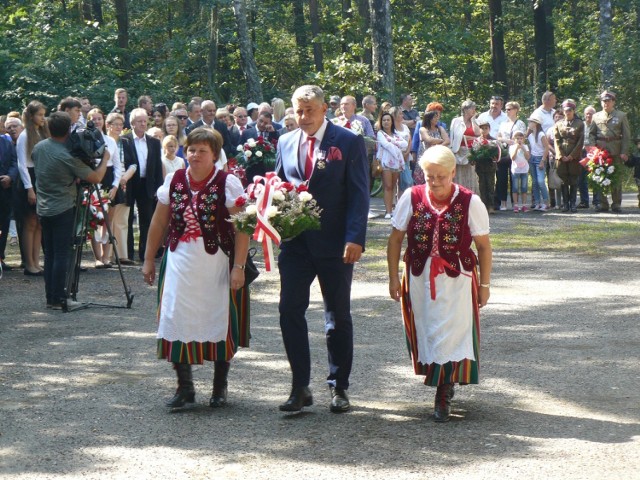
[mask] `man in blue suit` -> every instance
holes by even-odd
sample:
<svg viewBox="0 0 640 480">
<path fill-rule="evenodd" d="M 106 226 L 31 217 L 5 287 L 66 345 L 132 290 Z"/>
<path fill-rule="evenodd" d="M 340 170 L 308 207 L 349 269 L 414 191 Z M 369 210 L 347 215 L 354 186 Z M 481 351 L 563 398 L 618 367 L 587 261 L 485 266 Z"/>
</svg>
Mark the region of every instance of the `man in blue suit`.
<svg viewBox="0 0 640 480">
<path fill-rule="evenodd" d="M 321 230 L 305 232 L 292 240 L 282 244 L 278 262 L 281 281 L 281 292 L 279 308 L 282 335 L 293 376 L 290 398 L 279 407 L 281 411 L 295 412 L 313 404 L 310 388 L 310 358 L 308 332 L 305 314 L 309 304 L 310 286 L 316 276 L 319 280 L 324 302 L 325 331 L 328 351 L 329 373 L 327 380 L 331 390 L 330 410 L 336 413 L 349 411 L 350 405 L 347 395 L 353 354 L 353 332 L 350 308 L 350 297 L 354 263 L 359 260 L 364 249 L 369 203 L 369 188 L 368 165 L 363 138 L 344 128 L 327 121 L 325 117 L 327 109 L 323 91 L 317 86 L 306 85 L 298 88 L 293 95 L 292 102 L 299 128 L 282 136 L 279 140 L 276 169 L 280 178 L 297 186 L 306 182 L 311 193 L 322 209 Z"/>
</svg>

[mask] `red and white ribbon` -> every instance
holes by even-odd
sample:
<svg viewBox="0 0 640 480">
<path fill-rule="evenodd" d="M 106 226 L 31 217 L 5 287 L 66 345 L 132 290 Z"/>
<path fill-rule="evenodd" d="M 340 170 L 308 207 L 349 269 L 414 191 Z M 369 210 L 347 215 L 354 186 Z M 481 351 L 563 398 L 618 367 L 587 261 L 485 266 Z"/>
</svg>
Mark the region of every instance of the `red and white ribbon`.
<svg viewBox="0 0 640 480">
<path fill-rule="evenodd" d="M 268 214 L 269 207 L 271 207 L 274 193 L 282 182 L 275 172 L 268 172 L 265 177 L 257 176 L 253 177 L 253 184 L 248 187 L 248 195 L 256 197 L 257 217 L 257 224 L 253 236 L 254 240 L 262 243 L 266 271 L 271 271 L 274 264 L 273 241 L 279 246 L 281 241 L 280 235 L 269 221 Z"/>
</svg>

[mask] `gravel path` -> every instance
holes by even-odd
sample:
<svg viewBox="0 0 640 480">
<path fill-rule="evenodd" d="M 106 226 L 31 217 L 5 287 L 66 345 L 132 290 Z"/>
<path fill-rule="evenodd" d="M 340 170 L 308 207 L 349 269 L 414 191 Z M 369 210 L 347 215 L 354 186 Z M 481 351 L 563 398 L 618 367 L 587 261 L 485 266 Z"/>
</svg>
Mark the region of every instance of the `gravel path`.
<svg viewBox="0 0 640 480">
<path fill-rule="evenodd" d="M 482 311 L 481 384 L 457 389 L 452 422 L 435 425 L 430 419 L 434 392 L 413 375 L 402 331 L 399 306 L 387 297 L 385 258 L 368 258 L 356 266 L 353 296 L 355 359 L 350 392 L 353 412 L 338 416 L 328 411 L 329 394 L 324 382 L 326 363 L 319 288 L 314 284 L 309 317 L 312 345 L 312 383 L 315 405 L 299 415 L 283 416 L 276 407 L 289 393 L 290 375 L 279 331 L 277 316 L 278 273 L 263 273 L 254 284 L 251 349 L 240 351 L 231 367 L 228 408 L 215 411 L 207 407 L 213 366 L 195 367 L 197 409 L 172 415 L 161 406 L 176 386 L 169 363 L 155 359 L 155 290 L 142 284 L 139 267 L 126 267 L 125 274 L 136 295 L 132 309 L 95 308 L 66 314 L 44 310 L 43 279 L 23 276 L 21 271 L 6 272 L 0 286 L 0 479 L 66 478 L 113 478 L 334 479 L 339 478 L 396 479 L 621 479 L 640 478 L 640 326 L 640 257 L 637 244 L 610 247 L 599 257 L 541 251 L 495 251 L 491 303 Z M 640 221 L 628 198 L 624 215 L 563 214 L 532 214 L 524 219 L 508 212 L 492 216 L 492 231 L 506 231 L 518 222 L 546 223 Z M 81 279 L 79 299 L 125 305 L 117 271 L 90 269 Z M 372 220 L 370 238 L 382 240 L 388 232 L 388 220 Z M 375 199 L 374 208 L 381 212 L 381 200 Z"/>
</svg>

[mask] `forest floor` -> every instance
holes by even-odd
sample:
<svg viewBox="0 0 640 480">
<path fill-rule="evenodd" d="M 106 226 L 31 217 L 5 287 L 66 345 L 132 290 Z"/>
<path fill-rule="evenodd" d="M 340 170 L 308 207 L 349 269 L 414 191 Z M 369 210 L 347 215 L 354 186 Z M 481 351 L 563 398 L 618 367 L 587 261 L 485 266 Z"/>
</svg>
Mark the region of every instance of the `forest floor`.
<svg viewBox="0 0 640 480">
<path fill-rule="evenodd" d="M 194 367 L 197 407 L 187 412 L 169 414 L 162 404 L 176 389 L 172 366 L 155 358 L 155 319 L 156 289 L 143 284 L 139 266 L 124 268 L 125 278 L 136 296 L 131 309 L 97 308 L 68 313 L 45 310 L 42 278 L 24 276 L 21 270 L 6 271 L 0 282 L 0 476 L 4 479 L 76 478 L 367 479 L 636 479 L 640 468 L 640 261 L 639 248 L 640 216 L 634 196 L 625 196 L 624 214 L 498 213 L 491 217 L 492 233 L 508 236 L 514 228 L 543 227 L 537 247 L 523 249 L 495 248 L 490 304 L 481 313 L 481 384 L 457 388 L 451 422 L 438 425 L 431 420 L 434 390 L 413 374 L 402 328 L 399 305 L 388 297 L 384 243 L 389 231 L 389 220 L 370 220 L 369 249 L 356 267 L 352 294 L 355 344 L 355 358 L 349 393 L 353 407 L 349 414 L 329 413 L 321 295 L 315 282 L 308 314 L 312 352 L 312 382 L 315 404 L 298 415 L 283 415 L 276 407 L 289 395 L 290 375 L 278 325 L 278 272 L 262 273 L 252 288 L 252 348 L 239 351 L 231 366 L 228 407 L 216 410 L 209 408 L 212 364 Z M 604 243 L 596 253 L 561 250 L 546 241 L 544 228 L 560 230 L 578 224 L 609 228 L 621 223 L 639 226 L 634 234 Z M 126 304 L 117 270 L 96 270 L 86 254 L 78 299 L 122 306 Z M 7 262 L 16 265 L 17 248 L 11 247 Z M 381 199 L 373 199 L 372 209 L 382 213 Z"/>
</svg>

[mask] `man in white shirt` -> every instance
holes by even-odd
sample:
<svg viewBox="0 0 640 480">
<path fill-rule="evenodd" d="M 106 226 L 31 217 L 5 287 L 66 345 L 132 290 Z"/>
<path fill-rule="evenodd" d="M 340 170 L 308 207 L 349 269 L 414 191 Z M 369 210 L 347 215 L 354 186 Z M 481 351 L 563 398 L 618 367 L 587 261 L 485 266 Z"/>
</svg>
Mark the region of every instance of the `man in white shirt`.
<svg viewBox="0 0 640 480">
<path fill-rule="evenodd" d="M 133 131 L 122 137 L 129 141 L 123 144 L 126 165 L 138 165 L 131 183 L 131 188 L 127 187 L 127 204 L 132 207 L 136 204 L 138 211 L 138 223 L 140 232 L 138 253 L 140 261 L 144 260 L 147 234 L 156 203 L 155 197 L 157 189 L 163 184 L 161 153 L 162 149 L 159 140 L 146 134 L 148 116 L 146 110 L 142 108 L 135 108 L 130 115 L 130 121 Z M 129 217 L 128 246 L 128 255 L 130 260 L 134 260 L 133 215 L 134 209 L 131 207 Z"/>
<path fill-rule="evenodd" d="M 542 132 L 547 132 L 550 128 L 554 126 L 555 122 L 553 119 L 557 99 L 554 93 L 550 91 L 546 91 L 541 97 L 542 105 L 532 112 L 531 117 L 541 119 Z M 530 132 L 527 132 L 527 137 Z"/>
<path fill-rule="evenodd" d="M 483 122 L 488 122 L 490 126 L 490 136 L 494 138 L 498 138 L 498 133 L 500 125 L 509 119 L 506 113 L 502 110 L 504 101 L 502 96 L 492 96 L 490 100 L 490 106 L 489 110 L 479 115 L 477 122 L 479 125 Z"/>
</svg>

